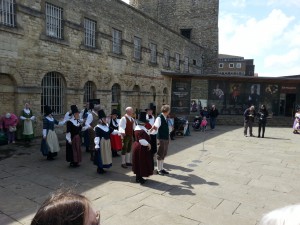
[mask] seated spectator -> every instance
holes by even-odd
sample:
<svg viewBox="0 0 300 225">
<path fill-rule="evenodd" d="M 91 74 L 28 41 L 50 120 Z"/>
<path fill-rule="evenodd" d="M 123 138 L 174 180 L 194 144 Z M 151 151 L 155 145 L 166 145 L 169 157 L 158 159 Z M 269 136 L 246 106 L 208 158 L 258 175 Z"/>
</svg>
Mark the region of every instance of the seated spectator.
<svg viewBox="0 0 300 225">
<path fill-rule="evenodd" d="M 299 225 L 300 223 L 300 204 L 296 205 L 293 205 L 278 209 L 268 213 L 269 214 L 264 215 L 262 219 L 259 224 L 260 225 Z"/>
<path fill-rule="evenodd" d="M 99 212 L 95 212 L 91 206 L 91 204 L 87 198 L 81 195 L 75 193 L 69 192 L 58 192 L 54 194 L 44 202 L 32 220 L 31 225 L 84 225 L 100 225 L 100 216 Z"/>
<path fill-rule="evenodd" d="M 15 137 L 16 127 L 18 123 L 18 118 L 15 114 L 11 113 L 7 113 L 4 117 L 3 115 L 1 119 L 0 117 L 0 130 L 4 130 L 4 132 L 6 132 L 8 140 L 8 144 L 11 143 L 15 143 Z"/>
</svg>

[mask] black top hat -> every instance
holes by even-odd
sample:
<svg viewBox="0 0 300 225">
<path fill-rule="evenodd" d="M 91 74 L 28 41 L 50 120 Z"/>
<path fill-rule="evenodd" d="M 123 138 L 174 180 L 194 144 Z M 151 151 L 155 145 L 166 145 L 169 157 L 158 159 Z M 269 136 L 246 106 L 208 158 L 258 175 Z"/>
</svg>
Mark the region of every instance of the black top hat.
<svg viewBox="0 0 300 225">
<path fill-rule="evenodd" d="M 94 109 L 94 103 L 90 102 L 89 103 L 89 108 L 90 110 Z"/>
<path fill-rule="evenodd" d="M 99 119 L 106 118 L 106 114 L 105 114 L 104 110 L 100 110 L 99 109 L 98 114 Z"/>
<path fill-rule="evenodd" d="M 47 105 L 45 106 L 44 107 L 44 112 L 46 116 L 51 115 L 49 114 L 53 113 L 53 110 Z"/>
<path fill-rule="evenodd" d="M 153 103 L 150 103 L 148 107 L 148 108 L 145 109 L 145 111 L 149 110 L 153 110 L 154 112 L 155 108 L 155 107 Z"/>
<path fill-rule="evenodd" d="M 79 111 L 76 105 L 71 105 L 71 112 L 72 110 L 71 114 L 73 114 L 74 116 L 74 114 L 79 112 Z"/>
<path fill-rule="evenodd" d="M 117 109 L 113 109 L 111 113 L 111 115 L 119 115 L 119 111 Z"/>
<path fill-rule="evenodd" d="M 141 112 L 139 113 L 139 117 L 138 121 L 140 122 L 144 122 L 145 123 L 149 122 L 146 118 L 146 112 Z"/>
</svg>

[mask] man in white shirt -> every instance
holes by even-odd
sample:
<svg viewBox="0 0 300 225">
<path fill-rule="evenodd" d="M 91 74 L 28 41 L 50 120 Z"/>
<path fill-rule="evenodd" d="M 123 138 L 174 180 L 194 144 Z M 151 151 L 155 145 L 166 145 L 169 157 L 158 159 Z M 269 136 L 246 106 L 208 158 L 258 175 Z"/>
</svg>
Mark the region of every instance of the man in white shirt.
<svg viewBox="0 0 300 225">
<path fill-rule="evenodd" d="M 122 165 L 121 163 L 122 168 L 128 168 L 128 166 L 132 166 L 131 159 L 131 150 L 132 146 L 133 138 L 134 133 L 133 132 L 135 128 L 135 122 L 133 118 L 132 119 L 133 113 L 133 108 L 131 107 L 127 107 L 125 111 L 126 111 L 126 113 L 121 119 L 119 125 L 119 131 L 121 134 L 123 138 L 122 158 Z"/>
<path fill-rule="evenodd" d="M 150 130 L 150 134 L 151 132 L 152 134 L 153 130 L 157 131 L 157 141 L 158 145 L 157 158 L 157 164 L 158 174 L 162 175 L 169 174 L 163 167 L 164 160 L 166 156 L 168 151 L 169 139 L 169 128 L 167 120 L 167 116 L 169 115 L 170 111 L 170 106 L 168 105 L 163 105 L 161 109 L 161 113 L 156 119 L 154 124 Z"/>
</svg>

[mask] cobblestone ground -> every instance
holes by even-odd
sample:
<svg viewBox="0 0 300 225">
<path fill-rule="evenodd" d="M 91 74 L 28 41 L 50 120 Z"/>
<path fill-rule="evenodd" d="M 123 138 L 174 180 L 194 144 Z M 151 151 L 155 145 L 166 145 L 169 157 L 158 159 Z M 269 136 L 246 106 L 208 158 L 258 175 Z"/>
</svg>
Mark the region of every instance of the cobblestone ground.
<svg viewBox="0 0 300 225">
<path fill-rule="evenodd" d="M 171 143 L 165 167 L 171 172 L 169 176 L 153 175 L 144 186 L 136 184 L 133 173 L 120 167 L 120 158 L 114 158 L 113 166 L 106 175 L 97 175 L 95 166 L 89 161 L 88 153 L 83 152 L 84 158 L 80 168 L 69 168 L 65 158 L 64 145 L 56 161 L 47 161 L 40 155 L 38 143 L 27 149 L 19 145 L 9 147 L 14 155 L 0 161 L 0 225 L 30 224 L 31 219 L 39 206 L 49 194 L 60 187 L 70 187 L 87 196 L 92 202 L 95 207 L 101 211 L 101 224 L 108 225 L 120 224 L 125 225 L 146 224 L 171 225 L 177 224 L 206 225 L 255 225 L 264 213 L 276 208 L 291 204 L 300 202 L 300 153 L 298 145 L 300 136 L 292 134 L 291 129 L 285 128 L 267 128 L 266 138 L 244 137 L 242 128 L 236 127 L 217 127 L 216 131 L 198 132 L 192 132 L 192 136 L 177 139 Z M 0 151 L 3 152 L 7 146 L 2 146 Z"/>
</svg>

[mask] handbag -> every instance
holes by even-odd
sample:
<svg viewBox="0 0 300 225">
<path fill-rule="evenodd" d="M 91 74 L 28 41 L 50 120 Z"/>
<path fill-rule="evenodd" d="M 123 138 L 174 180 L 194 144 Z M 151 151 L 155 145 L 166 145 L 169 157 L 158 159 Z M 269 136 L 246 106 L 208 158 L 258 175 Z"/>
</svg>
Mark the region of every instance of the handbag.
<svg viewBox="0 0 300 225">
<path fill-rule="evenodd" d="M 9 126 L 9 132 L 15 132 L 17 130 L 16 127 L 17 126 Z"/>
</svg>

